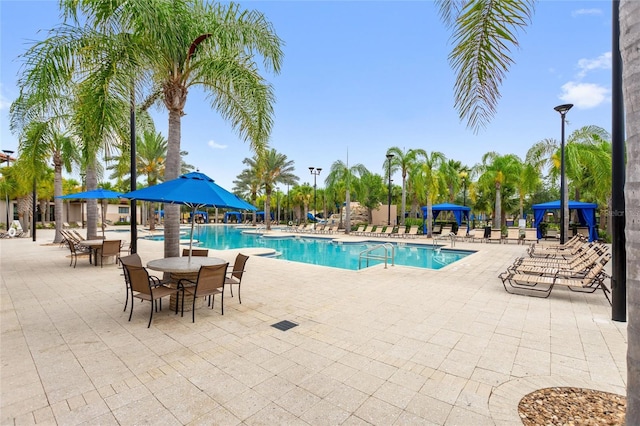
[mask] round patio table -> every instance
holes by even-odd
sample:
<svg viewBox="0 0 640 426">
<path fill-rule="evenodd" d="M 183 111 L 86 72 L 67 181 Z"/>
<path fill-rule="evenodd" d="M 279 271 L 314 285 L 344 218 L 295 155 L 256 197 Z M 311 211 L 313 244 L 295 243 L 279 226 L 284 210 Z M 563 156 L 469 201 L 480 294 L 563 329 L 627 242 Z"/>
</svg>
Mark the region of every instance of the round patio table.
<svg viewBox="0 0 640 426">
<path fill-rule="evenodd" d="M 158 259 L 152 260 L 147 263 L 147 268 L 155 271 L 166 272 L 170 274 L 171 284 L 174 287 L 180 279 L 188 279 L 196 282 L 200 266 L 206 266 L 217 265 L 227 263 L 224 259 L 214 257 L 192 256 L 190 260 L 187 255 L 182 257 L 175 257 Z M 170 296 L 170 309 L 175 310 L 176 303 L 180 303 L 179 307 L 181 307 L 180 295 L 176 293 Z M 190 311 L 193 304 L 193 296 L 185 295 L 185 310 Z M 201 307 L 203 303 L 203 298 L 196 301 L 196 308 Z"/>
</svg>

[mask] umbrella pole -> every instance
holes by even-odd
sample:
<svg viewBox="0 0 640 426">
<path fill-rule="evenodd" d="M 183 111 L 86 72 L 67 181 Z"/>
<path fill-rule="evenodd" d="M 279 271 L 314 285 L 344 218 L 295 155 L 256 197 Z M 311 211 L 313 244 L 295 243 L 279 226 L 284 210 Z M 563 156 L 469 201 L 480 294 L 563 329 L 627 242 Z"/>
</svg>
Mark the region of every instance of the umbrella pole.
<svg viewBox="0 0 640 426">
<path fill-rule="evenodd" d="M 195 211 L 195 206 L 192 210 L 191 221 L 191 231 L 190 236 L 189 253 L 189 257 L 188 262 L 190 265 L 191 261 L 192 252 L 193 236 L 194 229 Z"/>
</svg>

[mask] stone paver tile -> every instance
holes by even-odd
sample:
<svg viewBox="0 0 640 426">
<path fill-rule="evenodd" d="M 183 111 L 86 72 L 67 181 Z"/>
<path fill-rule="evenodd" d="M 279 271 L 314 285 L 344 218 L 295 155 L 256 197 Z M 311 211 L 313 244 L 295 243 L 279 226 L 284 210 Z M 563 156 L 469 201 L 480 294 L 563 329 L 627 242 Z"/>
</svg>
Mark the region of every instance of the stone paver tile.
<svg viewBox="0 0 640 426">
<path fill-rule="evenodd" d="M 277 376 L 274 376 L 251 388 L 271 401 L 273 401 L 279 398 L 296 387 L 295 385 L 281 377 Z"/>
<path fill-rule="evenodd" d="M 391 404 L 399 408 L 404 409 L 414 396 L 415 396 L 416 392 L 397 384 L 390 382 L 385 382 L 374 394 L 373 396 L 381 400 Z"/>
<path fill-rule="evenodd" d="M 469 410 L 454 406 L 444 424 L 447 426 L 466 426 L 470 425 L 479 426 L 493 426 L 494 422 L 490 416 L 484 416 Z"/>
<path fill-rule="evenodd" d="M 298 426 L 305 426 L 309 424 L 295 416 L 280 406 L 274 403 L 270 403 L 262 409 L 244 421 L 243 424 L 255 426 L 287 425 Z"/>
<path fill-rule="evenodd" d="M 414 373 L 413 371 L 401 368 L 394 372 L 392 376 L 389 377 L 388 381 L 402 386 L 406 388 L 417 392 L 420 390 L 428 378 L 420 374 Z"/>
<path fill-rule="evenodd" d="M 360 372 L 347 379 L 344 383 L 361 391 L 368 395 L 372 395 L 385 381 L 385 380 L 364 372 Z"/>
<path fill-rule="evenodd" d="M 436 424 L 444 424 L 453 407 L 452 405 L 431 397 L 418 393 L 414 397 L 405 410 L 407 411 Z"/>
<path fill-rule="evenodd" d="M 109 412 L 94 418 L 78 424 L 81 426 L 91 426 L 95 425 L 106 426 L 120 426 L 120 424 L 111 412 Z"/>
<path fill-rule="evenodd" d="M 342 384 L 324 399 L 349 412 L 353 412 L 370 396 L 350 386 Z"/>
<path fill-rule="evenodd" d="M 203 392 L 195 386 L 189 382 L 184 381 L 173 387 L 163 389 L 154 393 L 155 398 L 165 407 L 170 410 L 174 417 L 178 419 L 181 423 L 185 424 L 205 414 L 219 404 L 206 393 Z"/>
<path fill-rule="evenodd" d="M 232 413 L 222 406 L 217 406 L 202 416 L 187 424 L 190 426 L 207 426 L 216 424 L 234 426 L 242 423 L 240 419 L 233 415 Z"/>
<path fill-rule="evenodd" d="M 63 412 L 55 414 L 56 423 L 61 424 L 77 424 L 85 422 L 89 422 L 96 418 L 101 416 L 110 412 L 109 408 L 103 400 L 98 402 L 84 405 L 72 411 Z"/>
<path fill-rule="evenodd" d="M 25 413 L 14 418 L 12 423 L 16 426 L 19 426 L 36 425 L 34 417 L 32 413 Z"/>
<path fill-rule="evenodd" d="M 360 418 L 355 415 L 351 415 L 344 423 L 341 424 L 344 426 L 366 426 L 372 424 Z"/>
<path fill-rule="evenodd" d="M 427 395 L 447 403 L 453 405 L 457 399 L 460 393 L 466 384 L 468 380 L 448 374 L 437 375 L 433 374 L 432 378 L 428 379 L 420 390 L 421 394 Z"/>
<path fill-rule="evenodd" d="M 403 411 L 394 424 L 398 426 L 440 426 L 439 424 L 429 421 L 413 413 L 407 411 Z"/>
<path fill-rule="evenodd" d="M 329 426 L 333 425 L 342 424 L 351 414 L 350 412 L 345 410 L 325 399 L 315 405 L 299 417 L 311 425 L 325 425 Z"/>
<path fill-rule="evenodd" d="M 294 416 L 299 417 L 304 413 L 310 409 L 321 400 L 321 398 L 306 390 L 299 387 L 296 387 L 275 401 L 275 403 L 292 413 Z"/>
<path fill-rule="evenodd" d="M 393 424 L 403 411 L 401 409 L 386 402 L 374 397 L 370 397 L 353 413 L 370 424 L 377 425 L 388 425 Z"/>
</svg>

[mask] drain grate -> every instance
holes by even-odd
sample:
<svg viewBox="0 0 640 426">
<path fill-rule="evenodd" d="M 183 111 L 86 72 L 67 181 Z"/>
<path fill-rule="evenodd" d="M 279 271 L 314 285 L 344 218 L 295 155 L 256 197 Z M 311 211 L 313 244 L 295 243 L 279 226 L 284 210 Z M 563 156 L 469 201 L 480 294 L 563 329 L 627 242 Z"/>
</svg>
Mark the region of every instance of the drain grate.
<svg viewBox="0 0 640 426">
<path fill-rule="evenodd" d="M 287 320 L 285 320 L 271 325 L 273 327 L 282 331 L 285 331 L 297 326 L 298 324 L 292 322 Z"/>
</svg>

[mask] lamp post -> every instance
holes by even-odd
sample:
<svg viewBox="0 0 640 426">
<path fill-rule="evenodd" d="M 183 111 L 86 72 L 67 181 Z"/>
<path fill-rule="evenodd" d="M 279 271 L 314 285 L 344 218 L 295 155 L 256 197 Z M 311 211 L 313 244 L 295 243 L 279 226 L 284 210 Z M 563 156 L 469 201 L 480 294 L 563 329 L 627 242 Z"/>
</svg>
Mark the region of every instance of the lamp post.
<svg viewBox="0 0 640 426">
<path fill-rule="evenodd" d="M 6 213 L 6 230 L 8 231 L 10 227 L 9 224 L 9 205 L 8 190 L 8 186 L 5 190 L 5 199 L 6 205 L 5 203 Z M 2 152 L 6 155 L 6 159 L 7 167 L 11 166 L 10 165 L 10 155 L 14 153 L 14 151 L 10 150 L 2 150 Z"/>
<path fill-rule="evenodd" d="M 391 190 L 392 192 L 391 183 L 391 161 L 394 156 L 394 154 L 387 154 L 386 157 L 388 161 L 388 221 L 387 225 L 390 226 L 391 224 L 390 218 L 391 216 L 391 195 L 392 197 Z"/>
<path fill-rule="evenodd" d="M 564 244 L 566 240 L 566 235 L 568 232 L 569 213 L 568 215 L 568 190 L 566 182 L 565 169 L 565 118 L 566 114 L 573 106 L 573 104 L 564 104 L 555 107 L 554 110 L 560 113 L 561 119 L 561 168 L 560 173 L 561 177 L 560 192 L 560 220 L 561 224 L 560 235 L 560 244 Z"/>
<path fill-rule="evenodd" d="M 314 218 L 316 217 L 315 210 L 315 209 L 317 202 L 317 189 L 316 178 L 320 173 L 322 169 L 323 168 L 309 167 L 310 172 L 314 177 Z M 317 218 L 314 222 L 314 231 L 316 228 Z"/>
<path fill-rule="evenodd" d="M 466 206 L 466 183 L 468 175 L 468 172 L 465 170 L 463 170 L 459 172 L 459 176 L 461 177 L 463 186 L 463 206 L 467 207 Z"/>
</svg>

